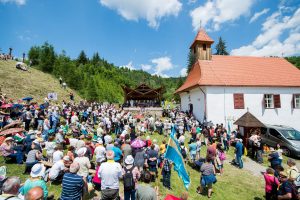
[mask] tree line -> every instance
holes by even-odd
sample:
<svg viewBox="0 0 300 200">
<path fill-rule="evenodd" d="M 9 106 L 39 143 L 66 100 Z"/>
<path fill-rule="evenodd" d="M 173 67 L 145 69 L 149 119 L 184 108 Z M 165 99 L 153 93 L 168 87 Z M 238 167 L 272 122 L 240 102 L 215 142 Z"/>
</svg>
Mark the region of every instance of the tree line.
<svg viewBox="0 0 300 200">
<path fill-rule="evenodd" d="M 122 67 L 118 67 L 101 57 L 97 51 L 90 59 L 82 50 L 76 59 L 71 59 L 68 55 L 67 57 L 65 50 L 58 54 L 52 45 L 46 42 L 43 45 L 31 47 L 28 53 L 28 57 L 32 66 L 44 72 L 49 73 L 57 77 L 62 77 L 69 87 L 75 90 L 84 98 L 90 101 L 105 101 L 113 103 L 123 103 L 124 100 L 123 95 L 124 95 L 121 86 L 124 85 L 134 88 L 140 84 L 145 83 L 154 88 L 163 86 L 165 88 L 165 92 L 163 98 L 167 100 L 170 100 L 174 98 L 178 100 L 178 96 L 174 95 L 175 90 L 183 83 L 184 78 L 163 78 L 159 76 L 150 74 L 141 70 L 132 70 Z"/>
</svg>

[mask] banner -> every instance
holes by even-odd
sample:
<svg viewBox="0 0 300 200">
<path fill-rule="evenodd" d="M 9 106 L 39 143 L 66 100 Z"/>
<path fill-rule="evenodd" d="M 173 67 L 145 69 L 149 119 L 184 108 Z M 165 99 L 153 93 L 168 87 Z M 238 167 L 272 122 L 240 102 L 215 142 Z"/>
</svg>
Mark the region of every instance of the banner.
<svg viewBox="0 0 300 200">
<path fill-rule="evenodd" d="M 51 100 L 57 100 L 57 93 L 48 93 L 48 99 Z"/>
</svg>

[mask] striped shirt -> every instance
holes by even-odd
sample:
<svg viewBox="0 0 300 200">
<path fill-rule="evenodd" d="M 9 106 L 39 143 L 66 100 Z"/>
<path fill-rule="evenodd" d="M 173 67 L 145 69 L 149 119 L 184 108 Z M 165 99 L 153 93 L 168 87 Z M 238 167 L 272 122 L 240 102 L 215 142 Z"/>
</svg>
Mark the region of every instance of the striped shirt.
<svg viewBox="0 0 300 200">
<path fill-rule="evenodd" d="M 36 154 L 36 153 L 40 152 L 38 150 L 34 149 L 32 150 L 30 150 L 27 156 L 26 163 L 32 163 L 37 161 Z"/>
<path fill-rule="evenodd" d="M 63 178 L 62 185 L 62 187 L 61 200 L 80 200 L 82 196 L 84 184 L 82 177 L 76 174 L 70 173 L 66 173 Z"/>
</svg>

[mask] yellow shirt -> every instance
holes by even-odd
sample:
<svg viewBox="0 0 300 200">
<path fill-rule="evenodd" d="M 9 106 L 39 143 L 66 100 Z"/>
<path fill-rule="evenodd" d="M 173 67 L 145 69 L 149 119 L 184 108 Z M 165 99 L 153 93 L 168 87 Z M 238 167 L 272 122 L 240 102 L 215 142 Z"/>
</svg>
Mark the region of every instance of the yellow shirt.
<svg viewBox="0 0 300 200">
<path fill-rule="evenodd" d="M 290 179 L 291 179 L 295 180 L 298 176 L 299 172 L 296 166 L 291 166 L 293 167 L 288 167 L 287 172 L 289 180 Z"/>
<path fill-rule="evenodd" d="M 165 153 L 166 149 L 166 145 L 165 144 L 161 144 L 160 147 L 160 154 L 161 154 Z"/>
</svg>

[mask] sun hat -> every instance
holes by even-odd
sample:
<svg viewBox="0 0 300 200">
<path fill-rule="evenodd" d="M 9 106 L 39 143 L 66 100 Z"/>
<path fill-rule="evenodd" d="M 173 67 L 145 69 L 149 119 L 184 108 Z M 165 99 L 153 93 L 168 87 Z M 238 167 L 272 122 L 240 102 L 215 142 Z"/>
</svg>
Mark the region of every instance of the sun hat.
<svg viewBox="0 0 300 200">
<path fill-rule="evenodd" d="M 103 140 L 100 138 L 99 137 L 97 141 L 99 144 L 103 144 Z"/>
<path fill-rule="evenodd" d="M 38 163 L 34 165 L 31 170 L 30 176 L 34 178 L 39 177 L 40 177 L 44 176 L 45 172 L 45 168 L 46 169 L 44 165 L 40 163 Z"/>
<path fill-rule="evenodd" d="M 68 156 L 64 156 L 63 159 L 63 161 L 70 161 L 70 157 Z"/>
<path fill-rule="evenodd" d="M 134 157 L 133 159 L 132 155 L 128 155 L 125 160 L 125 164 L 130 165 L 134 163 Z"/>
<path fill-rule="evenodd" d="M 86 154 L 87 148 L 86 147 L 82 147 L 77 151 L 77 155 L 80 156 L 84 156 Z"/>
</svg>

